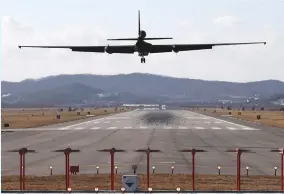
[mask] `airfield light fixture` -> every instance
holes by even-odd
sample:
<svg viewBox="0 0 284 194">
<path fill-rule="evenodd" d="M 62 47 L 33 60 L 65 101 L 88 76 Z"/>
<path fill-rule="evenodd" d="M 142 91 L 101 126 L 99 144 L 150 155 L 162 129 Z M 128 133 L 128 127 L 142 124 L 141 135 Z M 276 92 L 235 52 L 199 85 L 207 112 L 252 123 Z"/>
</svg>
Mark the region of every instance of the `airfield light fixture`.
<svg viewBox="0 0 284 194">
<path fill-rule="evenodd" d="M 99 188 L 96 187 L 95 190 L 97 193 L 99 190 Z"/>
<path fill-rule="evenodd" d="M 153 166 L 152 169 L 155 170 L 155 166 Z"/>
<path fill-rule="evenodd" d="M 249 168 L 247 165 L 246 169 L 248 170 Z"/>
<path fill-rule="evenodd" d="M 71 192 L 72 190 L 69 186 L 67 190 L 69 192 Z"/>
<path fill-rule="evenodd" d="M 176 188 L 177 192 L 180 192 L 181 189 L 178 187 Z"/>
<path fill-rule="evenodd" d="M 123 188 L 122 186 L 121 191 L 124 192 L 125 190 L 124 186 Z"/>
<path fill-rule="evenodd" d="M 51 164 L 50 167 L 51 170 L 53 168 Z"/>
<path fill-rule="evenodd" d="M 99 169 L 99 166 L 96 166 L 96 169 Z"/>
<path fill-rule="evenodd" d="M 277 167 L 275 165 L 274 169 L 277 170 Z"/>
<path fill-rule="evenodd" d="M 148 191 L 151 192 L 152 190 L 152 188 L 148 188 Z"/>
<path fill-rule="evenodd" d="M 174 169 L 174 166 L 171 166 L 171 169 Z"/>
</svg>

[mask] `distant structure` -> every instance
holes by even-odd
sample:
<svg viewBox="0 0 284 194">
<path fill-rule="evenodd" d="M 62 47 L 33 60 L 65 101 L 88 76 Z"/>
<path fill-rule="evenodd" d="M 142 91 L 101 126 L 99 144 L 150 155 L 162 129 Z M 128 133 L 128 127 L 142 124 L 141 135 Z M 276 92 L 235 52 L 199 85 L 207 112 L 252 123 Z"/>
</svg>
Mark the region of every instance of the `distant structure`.
<svg viewBox="0 0 284 194">
<path fill-rule="evenodd" d="M 135 108 L 141 110 L 164 110 L 166 109 L 166 105 L 158 104 L 123 104 L 123 107 L 128 107 Z"/>
</svg>

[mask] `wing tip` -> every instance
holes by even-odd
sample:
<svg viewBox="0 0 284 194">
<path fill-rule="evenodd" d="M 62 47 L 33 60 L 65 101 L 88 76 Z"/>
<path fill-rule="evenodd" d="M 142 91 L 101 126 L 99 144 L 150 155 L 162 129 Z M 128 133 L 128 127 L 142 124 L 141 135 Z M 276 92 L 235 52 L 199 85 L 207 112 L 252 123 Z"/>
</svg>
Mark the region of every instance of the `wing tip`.
<svg viewBox="0 0 284 194">
<path fill-rule="evenodd" d="M 17 47 L 21 49 L 22 47 L 23 46 L 19 46 Z"/>
</svg>

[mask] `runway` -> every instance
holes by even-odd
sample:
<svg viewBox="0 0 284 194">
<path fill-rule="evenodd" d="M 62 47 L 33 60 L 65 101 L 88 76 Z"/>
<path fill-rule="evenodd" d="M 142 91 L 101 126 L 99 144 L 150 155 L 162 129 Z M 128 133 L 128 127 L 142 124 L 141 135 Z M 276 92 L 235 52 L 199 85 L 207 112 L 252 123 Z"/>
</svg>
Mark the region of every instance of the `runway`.
<svg viewBox="0 0 284 194">
<path fill-rule="evenodd" d="M 96 150 L 114 147 L 118 149 L 124 149 L 127 153 L 118 153 L 114 156 L 119 173 L 132 173 L 132 165 L 138 165 L 137 173 L 146 173 L 146 154 L 132 151 L 138 149 L 144 149 L 148 147 L 161 150 L 161 153 L 153 153 L 150 157 L 150 165 L 155 167 L 155 173 L 170 173 L 172 164 L 175 168 L 173 173 L 191 173 L 191 154 L 178 152 L 181 149 L 189 149 L 193 148 L 207 150 L 196 154 L 196 173 L 203 174 L 217 174 L 217 166 L 221 166 L 221 174 L 235 174 L 236 154 L 225 152 L 226 148 L 248 147 L 257 153 L 243 153 L 242 158 L 242 174 L 246 173 L 245 167 L 250 166 L 249 174 L 268 175 L 274 175 L 274 165 L 279 168 L 280 158 L 278 153 L 271 153 L 269 148 L 275 148 L 284 147 L 284 129 L 270 129 L 259 125 L 255 127 L 247 126 L 240 122 L 236 123 L 207 116 L 184 110 L 136 110 L 97 119 L 89 119 L 85 121 L 79 121 L 32 129 L 20 129 L 13 132 L 2 132 L 2 147 L 1 151 L 2 175 L 19 174 L 19 154 L 6 151 L 26 147 L 37 151 L 26 155 L 26 174 L 37 175 L 46 175 L 50 173 L 49 166 L 53 165 L 53 174 L 65 174 L 65 158 L 63 153 L 53 152 L 55 150 L 69 147 L 82 150 L 78 153 L 70 153 L 70 165 L 80 165 L 80 173 L 96 173 L 96 166 L 100 166 L 99 173 L 110 173 L 110 154 L 98 152 Z"/>
</svg>

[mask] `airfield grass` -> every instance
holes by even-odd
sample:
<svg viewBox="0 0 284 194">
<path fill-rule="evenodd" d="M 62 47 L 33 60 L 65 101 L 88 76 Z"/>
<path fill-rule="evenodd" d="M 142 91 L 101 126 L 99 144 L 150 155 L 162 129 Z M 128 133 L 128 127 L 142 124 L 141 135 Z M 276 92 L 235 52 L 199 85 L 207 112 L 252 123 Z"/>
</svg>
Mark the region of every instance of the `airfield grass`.
<svg viewBox="0 0 284 194">
<path fill-rule="evenodd" d="M 192 179 L 190 174 L 150 174 L 150 186 L 153 190 L 175 190 L 179 187 L 183 190 L 192 190 Z M 93 190 L 97 187 L 101 190 L 110 190 L 110 174 L 78 174 L 76 175 L 70 175 L 70 186 L 74 192 L 74 190 Z M 234 175 L 196 175 L 195 182 L 195 190 L 236 190 L 236 180 Z M 32 176 L 26 176 L 25 187 L 26 190 L 65 190 L 65 175 L 55 175 L 53 176 L 44 176 L 40 177 Z M 241 190 L 280 190 L 280 176 L 241 176 Z M 19 190 L 19 176 L 2 176 L 2 190 Z M 139 174 L 138 176 L 139 190 L 147 190 L 147 180 L 146 174 Z M 115 177 L 115 189 L 120 190 L 122 186 L 121 179 L 123 175 L 117 174 Z"/>
<path fill-rule="evenodd" d="M 69 121 L 73 121 L 82 119 L 89 118 L 88 113 L 90 111 L 90 115 L 99 116 L 116 113 L 128 110 L 125 108 L 118 107 L 116 112 L 114 107 L 110 108 L 84 108 L 83 111 L 80 110 L 68 112 L 68 109 L 65 108 L 61 113 L 57 108 L 27 109 L 10 109 L 8 110 L 2 109 L 1 116 L 1 129 L 14 128 L 12 129 L 23 128 L 32 128 L 44 126 L 48 125 L 61 123 Z M 8 123 L 10 127 L 4 127 L 4 123 Z M 58 114 L 60 115 L 60 119 L 57 119 L 56 116 Z M 77 112 L 80 112 L 80 115 L 77 115 Z"/>
<path fill-rule="evenodd" d="M 229 115 L 229 112 L 231 112 L 231 116 L 235 118 L 241 119 L 258 123 L 269 126 L 284 128 L 284 112 L 276 111 L 271 111 L 265 110 L 263 111 L 259 110 L 255 111 L 249 110 L 241 111 L 243 110 L 230 110 L 210 108 L 209 109 L 207 108 L 205 112 L 204 109 L 205 108 L 199 108 L 198 112 L 207 114 L 212 115 L 220 116 L 225 115 Z M 262 117 L 259 119 L 257 119 L 257 115 L 259 115 Z M 241 112 L 241 115 L 238 115 L 238 112 Z M 216 110 L 216 112 L 213 111 Z"/>
</svg>

